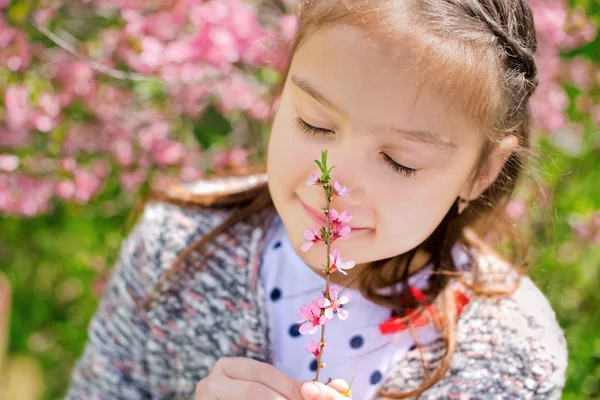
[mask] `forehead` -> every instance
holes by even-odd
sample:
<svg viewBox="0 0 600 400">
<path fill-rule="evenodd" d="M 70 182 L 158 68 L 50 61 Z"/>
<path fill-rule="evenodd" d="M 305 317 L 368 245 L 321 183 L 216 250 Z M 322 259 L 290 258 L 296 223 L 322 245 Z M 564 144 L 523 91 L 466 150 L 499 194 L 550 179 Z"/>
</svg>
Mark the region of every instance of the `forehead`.
<svg viewBox="0 0 600 400">
<path fill-rule="evenodd" d="M 336 27 L 324 29 L 307 37 L 294 54 L 288 77 L 300 76 L 315 87 L 343 112 L 349 123 L 367 126 L 389 125 L 444 133 L 449 136 L 453 131 L 478 130 L 478 122 L 465 111 L 465 98 L 453 90 L 450 80 L 456 78 L 451 74 L 424 64 L 427 57 L 422 47 L 410 38 L 403 42 L 390 45 L 377 40 L 361 29 L 347 24 Z"/>
</svg>

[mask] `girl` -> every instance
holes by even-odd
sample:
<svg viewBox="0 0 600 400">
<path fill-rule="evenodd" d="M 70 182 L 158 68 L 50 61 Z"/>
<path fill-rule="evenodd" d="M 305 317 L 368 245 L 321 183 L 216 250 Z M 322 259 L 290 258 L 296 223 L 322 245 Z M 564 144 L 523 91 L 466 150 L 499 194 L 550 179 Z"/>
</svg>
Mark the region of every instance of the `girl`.
<svg viewBox="0 0 600 400">
<path fill-rule="evenodd" d="M 331 207 L 353 214 L 351 238 L 334 243 L 344 257 L 357 262 L 347 275 L 331 275 L 341 294 L 351 294 L 347 321 L 330 320 L 325 375 L 353 381 L 353 398 L 559 399 L 565 378 L 566 348 L 563 334 L 545 297 L 520 270 L 503 259 L 478 239 L 499 222 L 492 217 L 510 197 L 528 153 L 530 113 L 528 103 L 537 83 L 535 62 L 536 40 L 532 13 L 525 0 L 405 0 L 401 1 L 311 0 L 302 2 L 298 29 L 270 136 L 266 173 L 170 188 L 146 206 L 143 215 L 124 245 L 110 284 L 91 324 L 87 347 L 75 370 L 67 399 L 143 399 L 150 398 L 241 399 L 340 399 L 348 386 L 341 380 L 322 386 L 311 383 L 316 367 L 314 357 L 303 349 L 307 338 L 299 335 L 297 311 L 325 286 L 320 270 L 326 251 L 321 243 L 302 253 L 303 232 L 320 221 L 318 210 L 325 206 L 324 193 L 304 184 L 316 167 L 312 160 L 327 148 L 333 177 L 351 189 L 349 197 L 335 197 Z"/>
</svg>

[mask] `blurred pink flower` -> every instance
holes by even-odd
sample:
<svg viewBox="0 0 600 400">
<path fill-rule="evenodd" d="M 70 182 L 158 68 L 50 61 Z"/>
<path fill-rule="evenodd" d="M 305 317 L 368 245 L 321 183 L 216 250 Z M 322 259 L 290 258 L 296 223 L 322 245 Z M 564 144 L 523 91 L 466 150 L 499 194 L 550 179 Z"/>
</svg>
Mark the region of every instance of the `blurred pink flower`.
<svg viewBox="0 0 600 400">
<path fill-rule="evenodd" d="M 140 185 L 146 181 L 148 174 L 146 170 L 142 169 L 138 169 L 133 171 L 124 171 L 119 174 L 119 183 L 123 186 L 124 190 L 132 192 L 138 189 Z"/>
<path fill-rule="evenodd" d="M 74 198 L 78 203 L 84 204 L 88 202 L 96 193 L 101 186 L 101 182 L 99 178 L 91 173 L 83 170 L 79 170 L 74 173 L 75 192 L 74 194 Z"/>
<path fill-rule="evenodd" d="M 247 165 L 248 154 L 246 149 L 240 148 L 232 148 L 232 149 L 215 153 L 213 160 L 213 167 L 216 169 L 238 169 L 246 167 Z"/>
<path fill-rule="evenodd" d="M 526 215 L 527 209 L 527 205 L 525 201 L 521 199 L 511 199 L 508 203 L 506 207 L 506 213 L 511 220 L 516 221 L 521 220 Z"/>
<path fill-rule="evenodd" d="M 577 7 L 569 12 L 565 25 L 563 28 L 566 33 L 566 37 L 561 43 L 561 49 L 566 50 L 571 50 L 588 43 L 592 42 L 597 37 L 597 30 L 593 21 L 585 12 L 581 7 Z"/>
<path fill-rule="evenodd" d="M 8 85 L 4 93 L 4 103 L 6 110 L 6 115 L 5 115 L 7 127 L 11 130 L 15 131 L 26 128 L 30 115 L 29 116 L 30 111 L 29 92 L 25 86 L 19 85 Z"/>
<path fill-rule="evenodd" d="M 118 165 L 122 167 L 126 167 L 132 165 L 134 161 L 135 156 L 132 144 L 127 140 L 117 140 L 112 145 L 112 150 Z"/>
<path fill-rule="evenodd" d="M 594 66 L 591 60 L 586 57 L 582 56 L 577 56 L 567 62 L 568 77 L 572 83 L 580 89 L 585 91 L 591 89 L 593 82 L 593 76 L 592 74 Z"/>
<path fill-rule="evenodd" d="M 0 154 L 0 170 L 7 172 L 11 172 L 16 170 L 19 167 L 20 161 L 19 157 L 15 155 L 9 154 Z"/>
<path fill-rule="evenodd" d="M 181 143 L 173 141 L 166 141 L 156 145 L 153 149 L 152 154 L 154 159 L 158 164 L 165 165 L 172 165 L 176 164 L 184 157 L 185 153 L 185 148 Z"/>
<path fill-rule="evenodd" d="M 65 179 L 63 179 L 56 184 L 55 189 L 55 195 L 61 199 L 66 200 L 71 200 L 75 193 L 75 185 L 73 181 Z"/>
<path fill-rule="evenodd" d="M 25 70 L 29 65 L 31 61 L 31 52 L 28 40 L 24 33 L 8 26 L 0 19 L 0 65 L 4 65 L 11 71 L 15 72 Z"/>
</svg>

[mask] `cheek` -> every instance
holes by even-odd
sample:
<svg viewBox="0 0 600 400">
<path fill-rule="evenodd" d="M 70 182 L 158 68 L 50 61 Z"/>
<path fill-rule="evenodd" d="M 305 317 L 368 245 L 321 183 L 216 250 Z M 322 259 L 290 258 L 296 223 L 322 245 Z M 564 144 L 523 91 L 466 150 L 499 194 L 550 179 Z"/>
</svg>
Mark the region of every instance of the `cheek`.
<svg viewBox="0 0 600 400">
<path fill-rule="evenodd" d="M 421 184 L 413 181 L 405 180 L 392 189 L 388 187 L 387 191 L 379 191 L 385 196 L 380 196 L 375 200 L 378 224 L 378 243 L 381 243 L 382 251 L 391 255 L 398 254 L 410 250 L 424 241 L 437 227 L 447 213 L 453 202 L 459 189 L 458 181 L 449 177 L 444 173 L 444 177 L 440 176 Z"/>
<path fill-rule="evenodd" d="M 303 141 L 300 133 L 295 130 L 294 126 L 290 122 L 292 118 L 280 114 L 274 121 L 270 136 L 267 160 L 267 170 L 269 182 L 271 183 L 273 191 L 278 192 L 289 192 L 301 183 L 306 181 L 310 176 L 310 171 L 312 159 L 316 158 L 311 154 L 311 150 Z"/>
</svg>

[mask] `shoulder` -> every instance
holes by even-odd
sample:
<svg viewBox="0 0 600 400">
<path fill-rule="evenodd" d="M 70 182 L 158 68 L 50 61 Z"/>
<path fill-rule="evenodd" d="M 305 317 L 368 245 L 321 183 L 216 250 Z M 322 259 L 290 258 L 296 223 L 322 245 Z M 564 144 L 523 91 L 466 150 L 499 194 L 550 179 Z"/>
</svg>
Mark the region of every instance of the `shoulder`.
<svg viewBox="0 0 600 400">
<path fill-rule="evenodd" d="M 491 249 L 485 249 L 477 255 L 477 272 L 480 282 L 489 291 L 509 291 L 509 295 L 488 298 L 480 295 L 474 295 L 458 321 L 456 334 L 457 349 L 451 365 L 452 377 L 447 383 L 445 390 L 488 396 L 492 394 L 501 398 L 508 397 L 546 399 L 560 398 L 565 381 L 567 362 L 567 347 L 563 331 L 556 320 L 556 316 L 548 300 L 529 277 L 518 272 L 516 268 Z"/>
<path fill-rule="evenodd" d="M 162 201 L 150 200 L 145 205 L 133 228 L 122 243 L 118 262 L 112 279 L 117 284 L 125 285 L 134 299 L 139 300 L 144 297 L 154 286 L 160 277 L 172 264 L 180 253 L 195 240 L 210 231 L 228 216 L 228 212 L 206 208 L 181 206 Z"/>
<path fill-rule="evenodd" d="M 471 293 L 471 300 L 460 315 L 455 331 L 456 347 L 449 371 L 444 378 L 423 394 L 422 399 L 452 398 L 463 396 L 474 398 L 498 398 L 559 399 L 564 386 L 567 363 L 567 348 L 564 334 L 558 323 L 549 301 L 529 277 L 520 275 L 514 267 L 492 251 L 485 251 L 476 255 L 477 272 L 486 289 L 500 292 L 512 286 L 511 295 L 487 297 Z M 395 377 L 394 387 L 416 387 L 423 381 L 423 371 L 420 351 L 414 350 L 407 354 Z M 424 347 L 424 357 L 431 372 L 437 367 L 445 351 L 444 342 L 440 339 Z"/>
<path fill-rule="evenodd" d="M 522 276 L 517 289 L 512 295 L 499 299 L 474 298 L 459 319 L 457 327 L 457 350 L 452 363 L 452 390 L 460 392 L 464 390 L 468 393 L 478 390 L 475 382 L 481 385 L 479 394 L 512 395 L 521 398 L 559 398 L 564 385 L 567 362 L 567 348 L 564 334 L 556 320 L 555 314 L 545 296 L 528 277 Z M 495 384 L 483 384 L 480 379 L 484 376 Z"/>
</svg>

